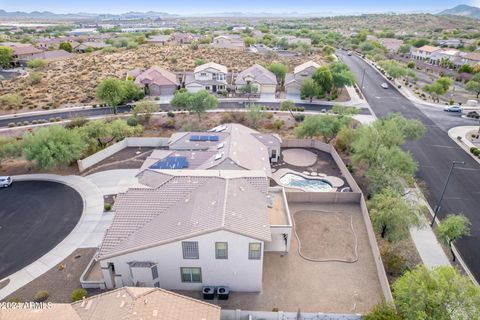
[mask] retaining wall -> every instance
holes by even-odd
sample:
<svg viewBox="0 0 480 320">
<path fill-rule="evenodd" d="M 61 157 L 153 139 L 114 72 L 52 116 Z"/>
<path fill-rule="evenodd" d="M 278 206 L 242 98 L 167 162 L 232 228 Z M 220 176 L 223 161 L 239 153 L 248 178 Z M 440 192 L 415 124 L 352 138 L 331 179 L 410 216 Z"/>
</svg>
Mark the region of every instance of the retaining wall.
<svg viewBox="0 0 480 320">
<path fill-rule="evenodd" d="M 259 319 L 266 320 L 302 320 L 325 319 L 348 320 L 361 320 L 361 315 L 355 314 L 333 314 L 319 313 L 287 312 L 277 311 L 279 312 L 259 311 L 248 311 L 239 309 L 235 310 L 221 309 L 221 320 L 255 320 Z"/>
</svg>

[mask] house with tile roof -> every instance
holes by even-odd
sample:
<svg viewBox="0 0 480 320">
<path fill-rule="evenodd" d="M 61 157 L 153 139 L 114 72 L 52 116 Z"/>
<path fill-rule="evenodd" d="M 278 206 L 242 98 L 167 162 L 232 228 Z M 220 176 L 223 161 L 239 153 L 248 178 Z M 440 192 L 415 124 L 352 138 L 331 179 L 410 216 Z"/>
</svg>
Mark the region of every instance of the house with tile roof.
<svg viewBox="0 0 480 320">
<path fill-rule="evenodd" d="M 226 66 L 221 65 L 214 62 L 208 62 L 195 68 L 193 73 L 187 73 L 185 76 L 185 87 L 188 91 L 192 92 L 196 92 L 202 90 L 206 90 L 213 93 L 222 92 L 226 90 L 228 84 L 227 79 L 228 70 Z"/>
<path fill-rule="evenodd" d="M 257 93 L 261 94 L 275 94 L 276 90 L 277 83 L 277 79 L 275 75 L 270 71 L 264 67 L 258 64 L 256 64 L 239 73 L 236 77 L 235 82 L 236 91 L 241 93 L 241 87 L 247 84 L 251 84 L 257 88 Z"/>
<path fill-rule="evenodd" d="M 258 292 L 262 289 L 263 255 L 265 250 L 288 251 L 291 232 L 291 223 L 288 210 L 273 209 L 272 205 L 274 201 L 287 204 L 284 191 L 270 190 L 268 177 L 262 171 L 230 170 L 190 170 L 154 169 L 148 168 L 139 178 L 139 185 L 131 188 L 126 193 L 118 195 L 114 206 L 115 216 L 111 225 L 107 230 L 96 257 L 106 289 L 125 286 L 156 287 L 175 290 L 200 290 L 204 286 L 227 286 L 233 291 Z M 279 215 L 284 225 L 279 229 L 272 228 L 271 220 L 278 221 Z"/>
<path fill-rule="evenodd" d="M 183 319 L 214 320 L 220 320 L 220 307 L 188 297 L 158 288 L 124 287 L 87 298 L 70 304 L 64 303 L 52 303 L 49 308 L 14 308 L 0 309 L 0 319 L 21 320 L 48 320 L 52 319 L 73 320 L 111 320 L 123 319 L 127 320 L 142 319 L 156 319 L 160 320 Z"/>
<path fill-rule="evenodd" d="M 179 84 L 176 74 L 169 71 L 160 67 L 155 66 L 148 69 L 142 72 L 137 72 L 140 71 L 136 69 L 129 73 L 128 75 L 135 78 L 135 83 L 139 86 L 144 90 L 146 95 L 159 96 L 172 96 L 177 89 Z"/>
<path fill-rule="evenodd" d="M 419 48 L 412 48 L 410 54 L 411 58 L 418 60 L 429 60 L 432 54 L 435 52 L 442 50 L 442 48 L 428 45 L 426 45 Z"/>
<path fill-rule="evenodd" d="M 214 38 L 212 43 L 211 46 L 213 47 L 220 48 L 224 48 L 238 50 L 242 51 L 245 50 L 245 43 L 243 39 L 238 35 L 221 35 Z"/>
<path fill-rule="evenodd" d="M 238 124 L 226 124 L 204 132 L 185 132 L 172 135 L 168 149 L 157 149 L 146 159 L 137 176 L 139 185 L 132 186 L 127 192 L 117 196 L 114 207 L 115 215 L 113 222 L 107 230 L 95 258 L 82 277 L 82 285 L 92 288 L 92 277 L 88 274 L 97 272 L 96 284 L 103 289 L 126 286 L 144 286 L 178 290 L 199 290 L 204 286 L 226 286 L 235 291 L 259 292 L 262 286 L 263 256 L 264 251 L 289 252 L 292 226 L 285 193 L 282 187 L 269 187 L 270 167 L 270 155 L 279 155 L 281 140 L 277 135 L 264 134 Z"/>
<path fill-rule="evenodd" d="M 313 61 L 308 61 L 294 68 L 294 73 L 288 73 L 285 78 L 285 91 L 287 95 L 299 97 L 300 95 L 300 90 L 301 86 L 305 80 L 313 76 L 315 72 L 320 66 L 319 64 Z"/>
</svg>

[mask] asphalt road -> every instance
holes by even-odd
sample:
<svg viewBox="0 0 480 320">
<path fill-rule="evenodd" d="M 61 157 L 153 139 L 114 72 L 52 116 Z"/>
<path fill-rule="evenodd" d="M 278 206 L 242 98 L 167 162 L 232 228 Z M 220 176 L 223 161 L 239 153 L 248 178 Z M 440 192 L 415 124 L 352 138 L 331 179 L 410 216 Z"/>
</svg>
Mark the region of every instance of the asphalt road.
<svg viewBox="0 0 480 320">
<path fill-rule="evenodd" d="M 31 123 L 34 120 L 46 119 L 48 122 L 50 118 L 55 118 L 59 117 L 63 119 L 69 119 L 77 117 L 91 117 L 112 115 L 112 109 L 106 107 L 96 108 L 83 109 L 72 111 L 64 111 L 54 112 L 47 114 L 25 115 L 13 116 L 6 118 L 0 118 L 0 127 L 8 127 L 8 124 L 12 122 L 20 122 L 27 121 Z M 320 112 L 323 110 L 329 110 L 333 106 L 305 103 L 296 103 L 296 106 L 300 106 L 304 107 L 306 111 L 316 111 Z M 237 102 L 232 102 L 220 101 L 218 108 L 225 109 L 233 109 L 244 108 L 246 104 Z M 279 102 L 260 102 L 259 105 L 271 107 L 279 107 Z M 119 106 L 117 112 L 119 113 L 129 112 L 132 108 L 129 106 Z M 161 104 L 161 110 L 169 110 L 170 108 L 169 104 Z M 360 114 L 369 114 L 368 109 L 362 109 Z"/>
<path fill-rule="evenodd" d="M 0 280 L 35 261 L 57 245 L 72 231 L 81 216 L 83 208 L 83 201 L 80 195 L 73 189 L 60 183 L 41 181 L 14 181 L 10 187 L 0 189 Z"/>
<path fill-rule="evenodd" d="M 339 51 L 340 58 L 349 66 L 360 82 L 365 69 L 364 86 L 363 92 L 373 111 L 380 118 L 397 111 L 407 118 L 418 119 L 428 128 L 426 134 L 423 138 L 413 142 L 409 142 L 403 147 L 410 152 L 419 164 L 418 179 L 424 181 L 428 190 L 427 198 L 430 205 L 434 208 L 441 194 L 452 161 L 464 161 L 466 165 L 456 165 L 450 181 L 439 212 L 439 216 L 442 220 L 447 214 L 456 213 L 463 213 L 471 221 L 471 235 L 463 238 L 457 242 L 457 246 L 462 256 L 477 280 L 480 280 L 480 165 L 475 161 L 448 136 L 447 130 L 452 127 L 460 125 L 475 125 L 479 123 L 464 119 L 458 116 L 433 107 L 413 104 L 394 88 L 382 89 L 379 85 L 386 81 L 374 69 L 357 56 L 349 56 Z"/>
</svg>

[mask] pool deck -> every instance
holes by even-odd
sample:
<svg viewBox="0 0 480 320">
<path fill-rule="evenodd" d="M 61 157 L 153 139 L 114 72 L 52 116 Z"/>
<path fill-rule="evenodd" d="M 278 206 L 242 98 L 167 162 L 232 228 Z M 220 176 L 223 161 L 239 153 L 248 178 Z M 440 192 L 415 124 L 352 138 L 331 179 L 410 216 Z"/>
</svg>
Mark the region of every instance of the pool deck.
<svg viewBox="0 0 480 320">
<path fill-rule="evenodd" d="M 327 182 L 334 188 L 332 189 L 319 190 L 319 192 L 335 192 L 339 188 L 341 188 L 346 183 L 340 178 L 319 173 L 315 176 L 306 175 L 306 174 L 286 168 L 282 168 L 274 172 L 272 176 L 276 183 L 287 188 L 288 191 L 310 191 L 308 190 L 304 190 L 299 187 L 294 187 L 283 184 L 280 179 L 285 175 L 289 173 L 293 174 L 298 175 L 306 179 L 315 180 L 322 180 Z"/>
</svg>

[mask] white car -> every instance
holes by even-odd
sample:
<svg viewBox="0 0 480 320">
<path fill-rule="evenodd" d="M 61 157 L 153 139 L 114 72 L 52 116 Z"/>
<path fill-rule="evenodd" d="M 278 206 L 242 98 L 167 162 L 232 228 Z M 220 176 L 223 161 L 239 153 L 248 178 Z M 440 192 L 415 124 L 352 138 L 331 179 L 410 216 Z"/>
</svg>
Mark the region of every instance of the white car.
<svg viewBox="0 0 480 320">
<path fill-rule="evenodd" d="M 388 89 L 388 84 L 386 83 L 382 83 L 381 86 L 382 88 L 387 89 Z"/>
<path fill-rule="evenodd" d="M 7 176 L 0 176 L 0 187 L 8 187 L 12 184 L 12 180 L 11 177 Z"/>
<path fill-rule="evenodd" d="M 454 105 L 452 106 L 448 106 L 444 107 L 444 111 L 449 112 L 460 112 L 460 113 L 462 112 L 462 108 L 459 106 Z"/>
</svg>

